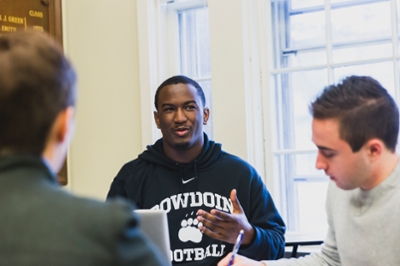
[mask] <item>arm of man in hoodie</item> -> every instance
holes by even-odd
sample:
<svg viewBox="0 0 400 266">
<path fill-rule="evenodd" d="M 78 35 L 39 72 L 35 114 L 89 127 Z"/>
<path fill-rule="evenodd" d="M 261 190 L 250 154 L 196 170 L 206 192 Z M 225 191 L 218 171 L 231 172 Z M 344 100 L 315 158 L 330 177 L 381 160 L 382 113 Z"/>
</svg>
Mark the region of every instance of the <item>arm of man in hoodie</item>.
<svg viewBox="0 0 400 266">
<path fill-rule="evenodd" d="M 125 189 L 123 183 L 120 179 L 115 178 L 111 184 L 110 189 L 107 195 L 107 199 L 118 197 L 122 197 L 126 198 L 127 197 L 125 191 Z"/>
<path fill-rule="evenodd" d="M 125 186 L 124 181 L 129 172 L 129 167 L 127 166 L 131 164 L 125 164 L 120 170 L 115 177 L 112 182 L 110 186 L 110 188 L 107 194 L 107 199 L 119 197 L 127 198 L 126 190 Z"/>
<path fill-rule="evenodd" d="M 259 260 L 266 259 L 276 259 L 281 258 L 284 254 L 284 240 L 285 226 L 283 221 L 277 210 L 269 193 L 260 179 L 258 178 L 253 180 L 254 183 L 251 202 L 254 204 L 249 209 L 252 214 L 252 220 L 248 220 L 243 212 L 242 208 L 238 200 L 232 198 L 232 192 L 231 197 L 232 204 L 237 204 L 236 211 L 231 214 L 222 212 L 217 210 L 211 210 L 209 213 L 203 210 L 199 210 L 198 215 L 198 220 L 203 223 L 202 231 L 209 236 L 233 244 L 240 229 L 244 229 L 246 238 L 243 243 L 238 253 L 253 259 Z M 248 231 L 248 223 L 252 227 L 253 233 Z M 228 224 L 232 222 L 234 226 Z M 239 228 L 235 226 L 240 224 Z M 224 227 L 229 229 L 225 231 Z M 250 237 L 250 243 L 247 242 Z"/>
<path fill-rule="evenodd" d="M 213 209 L 209 212 L 200 209 L 197 213 L 197 220 L 203 224 L 199 228 L 202 232 L 212 238 L 216 239 L 221 240 L 228 243 L 234 244 L 239 233 L 242 228 L 244 230 L 243 245 L 249 245 L 253 241 L 255 230 L 249 222 L 237 197 L 236 191 L 234 188 L 231 192 L 230 197 L 233 206 L 233 210 L 232 214 L 227 213 L 219 210 Z"/>
</svg>

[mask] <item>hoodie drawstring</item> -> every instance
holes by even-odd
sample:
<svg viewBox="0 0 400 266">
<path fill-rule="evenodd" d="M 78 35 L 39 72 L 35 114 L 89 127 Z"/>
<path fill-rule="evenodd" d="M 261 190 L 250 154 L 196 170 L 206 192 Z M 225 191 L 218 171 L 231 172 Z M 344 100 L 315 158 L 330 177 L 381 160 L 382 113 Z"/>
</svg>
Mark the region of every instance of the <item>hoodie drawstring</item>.
<svg viewBox="0 0 400 266">
<path fill-rule="evenodd" d="M 195 179 L 196 184 L 195 182 L 195 188 L 197 191 L 198 185 L 198 181 L 197 166 L 197 160 L 195 160 L 193 161 L 194 165 Z"/>
<path fill-rule="evenodd" d="M 181 193 L 185 192 L 184 191 L 184 181 L 183 183 L 184 178 L 182 165 L 181 165 L 178 163 L 176 163 L 176 165 L 180 165 L 179 166 L 181 177 Z"/>
</svg>

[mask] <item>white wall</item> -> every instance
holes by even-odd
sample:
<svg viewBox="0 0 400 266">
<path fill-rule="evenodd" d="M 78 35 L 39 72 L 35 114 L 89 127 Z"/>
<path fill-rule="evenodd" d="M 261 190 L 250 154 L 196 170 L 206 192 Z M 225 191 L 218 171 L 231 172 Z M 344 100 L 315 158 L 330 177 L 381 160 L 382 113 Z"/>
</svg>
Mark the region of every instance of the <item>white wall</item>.
<svg viewBox="0 0 400 266">
<path fill-rule="evenodd" d="M 69 184 L 68 188 L 80 195 L 89 196 L 104 200 L 112 180 L 122 165 L 129 160 L 135 158 L 142 150 L 140 108 L 137 23 L 136 18 L 136 5 L 134 0 L 63 0 L 63 17 L 64 49 L 78 71 L 78 79 L 77 130 L 68 155 Z"/>
<path fill-rule="evenodd" d="M 157 30 L 160 25 L 157 0 L 64 0 L 63 5 L 64 27 L 64 44 L 66 52 L 76 66 L 79 76 L 79 89 L 77 123 L 77 132 L 69 153 L 69 189 L 79 194 L 104 199 L 114 176 L 124 163 L 137 157 L 146 145 L 154 141 L 154 123 L 152 119 L 152 100 L 155 88 L 161 81 L 158 77 L 160 70 L 159 52 L 165 46 L 165 42 L 159 40 Z M 256 167 L 262 177 L 266 177 L 263 152 L 263 135 L 261 101 L 261 87 L 258 49 L 257 30 L 258 25 L 250 19 L 257 15 L 258 1 L 248 0 L 209 0 L 210 29 L 213 100 L 212 110 L 214 117 L 214 139 L 223 144 L 224 149 L 248 161 Z M 229 5 L 229 9 L 224 8 Z"/>
<path fill-rule="evenodd" d="M 210 29 L 212 82 L 213 115 L 214 136 L 217 141 L 221 141 L 225 149 L 232 153 L 240 156 L 244 159 L 247 159 L 246 116 L 246 96 L 244 88 L 246 86 L 245 81 L 245 61 L 243 37 L 242 6 L 240 1 L 218 0 L 220 1 L 209 1 L 209 16 L 211 28 Z M 222 32 L 225 38 L 220 38 Z M 234 132 L 234 134 L 227 134 L 227 132 Z"/>
<path fill-rule="evenodd" d="M 260 67 L 259 38 L 263 33 L 258 28 L 257 14 L 261 9 L 258 1 L 250 0 L 208 0 L 210 26 L 210 46 L 212 77 L 213 124 L 215 140 L 222 143 L 225 150 L 238 156 L 247 161 L 255 167 L 260 175 L 265 179 L 264 141 L 262 103 L 262 71 Z"/>
</svg>

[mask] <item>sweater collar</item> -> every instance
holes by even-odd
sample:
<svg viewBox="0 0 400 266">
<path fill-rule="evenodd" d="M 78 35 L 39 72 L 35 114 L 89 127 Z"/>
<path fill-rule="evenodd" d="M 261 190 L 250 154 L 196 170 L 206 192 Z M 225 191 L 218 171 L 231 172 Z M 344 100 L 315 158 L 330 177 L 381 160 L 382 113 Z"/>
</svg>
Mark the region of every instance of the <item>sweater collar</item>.
<svg viewBox="0 0 400 266">
<path fill-rule="evenodd" d="M 377 200 L 375 199 L 380 199 L 384 197 L 385 194 L 389 194 L 392 190 L 393 192 L 395 188 L 400 185 L 400 162 L 398 162 L 392 173 L 381 183 L 377 186 L 370 190 L 363 190 L 360 188 L 355 189 L 357 197 L 360 205 L 368 206 L 372 204 Z"/>
<path fill-rule="evenodd" d="M 45 160 L 39 156 L 35 156 L 30 154 L 24 153 L 16 153 L 12 154 L 0 156 L 0 173 L 2 172 L 21 169 L 24 168 L 28 168 L 39 171 L 43 172 L 47 178 L 53 181 L 57 182 L 56 174 L 53 172 Z"/>
</svg>

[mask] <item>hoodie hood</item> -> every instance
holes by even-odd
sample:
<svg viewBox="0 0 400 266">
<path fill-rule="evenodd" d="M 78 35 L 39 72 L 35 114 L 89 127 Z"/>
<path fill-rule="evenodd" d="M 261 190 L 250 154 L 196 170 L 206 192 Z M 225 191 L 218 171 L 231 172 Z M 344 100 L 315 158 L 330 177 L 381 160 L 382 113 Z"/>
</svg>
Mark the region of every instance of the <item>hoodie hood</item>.
<svg viewBox="0 0 400 266">
<path fill-rule="evenodd" d="M 167 169 L 172 172 L 179 172 L 180 174 L 181 191 L 184 192 L 184 185 L 189 182 L 193 179 L 195 179 L 194 183 L 196 188 L 197 188 L 199 176 L 199 172 L 205 171 L 215 166 L 221 157 L 222 153 L 221 151 L 222 145 L 209 140 L 207 134 L 204 133 L 204 143 L 203 150 L 196 159 L 189 163 L 178 163 L 165 156 L 163 149 L 163 138 L 159 139 L 154 145 L 148 145 L 146 151 L 139 155 L 139 158 L 152 164 L 161 166 Z"/>
</svg>

